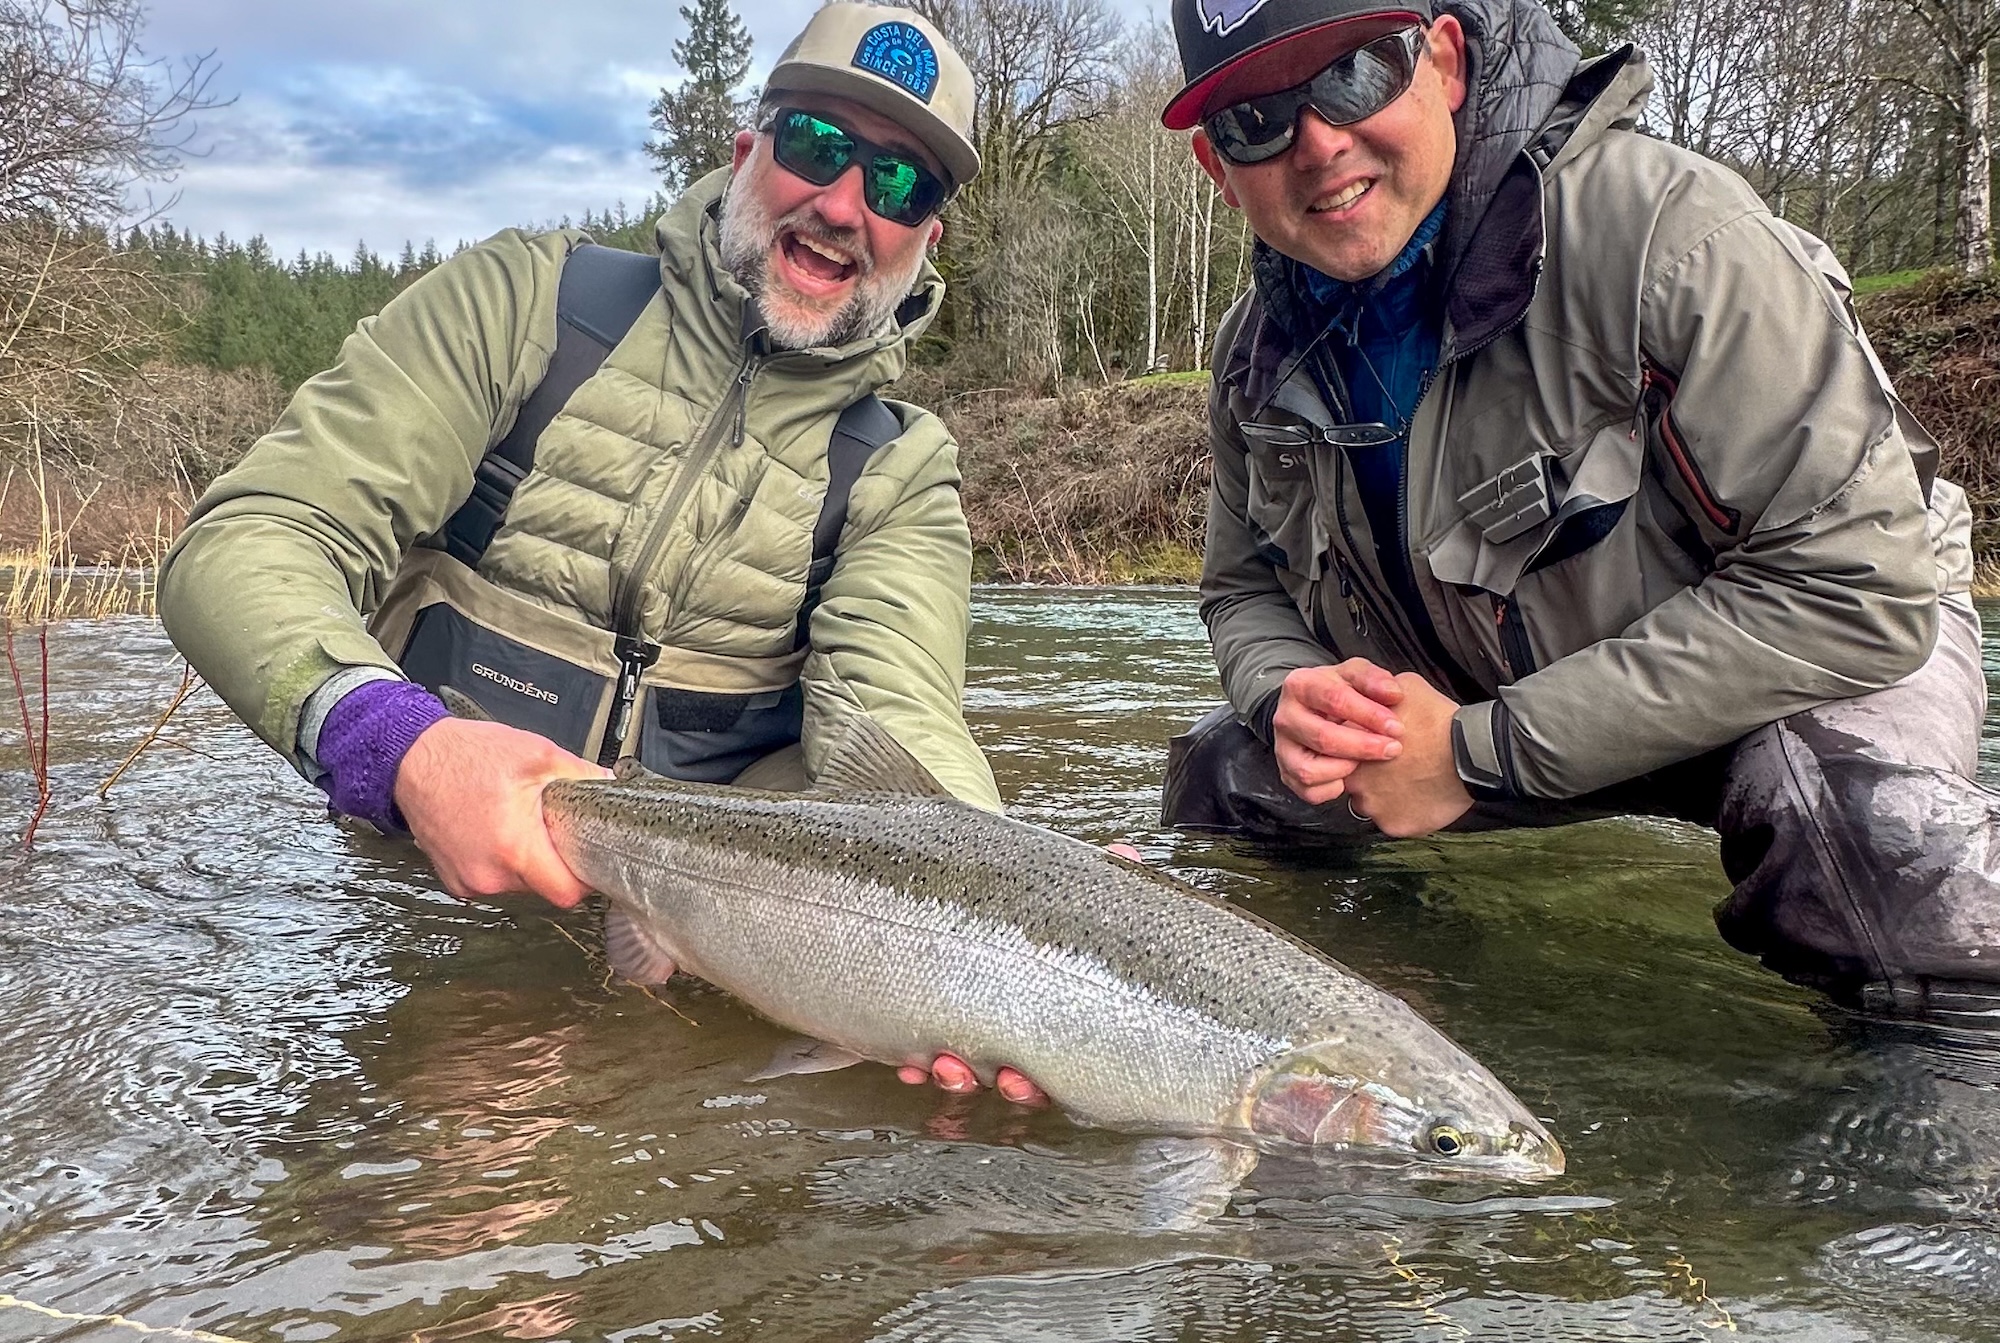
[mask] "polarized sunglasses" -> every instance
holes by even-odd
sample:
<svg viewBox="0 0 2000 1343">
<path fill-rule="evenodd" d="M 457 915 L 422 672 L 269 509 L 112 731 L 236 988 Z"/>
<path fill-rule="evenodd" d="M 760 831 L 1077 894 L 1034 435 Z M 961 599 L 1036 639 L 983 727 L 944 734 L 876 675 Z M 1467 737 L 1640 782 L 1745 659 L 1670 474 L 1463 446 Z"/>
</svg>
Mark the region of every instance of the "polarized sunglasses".
<svg viewBox="0 0 2000 1343">
<path fill-rule="evenodd" d="M 1425 41 L 1423 28 L 1413 24 L 1340 56 L 1303 84 L 1230 105 L 1204 119 L 1203 126 L 1211 143 L 1226 160 L 1244 166 L 1265 162 L 1288 151 L 1296 139 L 1298 116 L 1309 106 L 1332 126 L 1346 126 L 1363 120 L 1386 108 L 1410 87 Z"/>
<path fill-rule="evenodd" d="M 818 187 L 831 186 L 852 164 L 861 164 L 864 202 L 873 213 L 896 224 L 914 227 L 936 213 L 952 195 L 950 187 L 910 152 L 881 147 L 810 111 L 779 107 L 764 129 L 772 133 L 774 158 L 781 167 Z"/>
</svg>

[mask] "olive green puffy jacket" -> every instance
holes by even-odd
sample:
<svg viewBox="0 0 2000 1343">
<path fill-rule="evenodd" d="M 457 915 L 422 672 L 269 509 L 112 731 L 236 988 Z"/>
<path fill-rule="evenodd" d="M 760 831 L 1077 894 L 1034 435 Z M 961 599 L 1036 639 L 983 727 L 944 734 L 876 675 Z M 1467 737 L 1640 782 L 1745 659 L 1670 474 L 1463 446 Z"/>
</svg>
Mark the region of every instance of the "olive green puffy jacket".
<svg viewBox="0 0 2000 1343">
<path fill-rule="evenodd" d="M 658 224 L 663 289 L 539 439 L 535 464 L 480 566 L 481 577 L 548 610 L 609 628 L 618 591 L 634 595 L 644 631 L 692 684 L 734 689 L 790 659 L 834 422 L 844 407 L 895 379 L 942 298 L 943 284 L 927 266 L 891 332 L 832 350 L 772 352 L 746 321 L 748 295 L 719 265 L 715 233 L 726 170 L 699 182 Z M 206 493 L 160 573 L 160 612 L 174 641 L 227 703 L 296 767 L 300 709 L 315 689 L 342 668 L 395 666 L 364 626 L 413 544 L 439 530 L 468 494 L 477 462 L 506 433 L 553 352 L 561 261 L 585 236 L 569 230 L 533 235 L 508 230 L 443 264 L 356 328 L 334 367 L 302 385 L 276 427 Z M 957 492 L 956 446 L 935 416 L 891 401 L 903 432 L 874 455 L 853 489 L 834 568 L 812 619 L 804 668 L 806 764 L 813 769 L 845 714 L 864 712 L 887 729 L 962 799 L 998 808 L 991 772 L 961 718 L 972 547 Z"/>
</svg>

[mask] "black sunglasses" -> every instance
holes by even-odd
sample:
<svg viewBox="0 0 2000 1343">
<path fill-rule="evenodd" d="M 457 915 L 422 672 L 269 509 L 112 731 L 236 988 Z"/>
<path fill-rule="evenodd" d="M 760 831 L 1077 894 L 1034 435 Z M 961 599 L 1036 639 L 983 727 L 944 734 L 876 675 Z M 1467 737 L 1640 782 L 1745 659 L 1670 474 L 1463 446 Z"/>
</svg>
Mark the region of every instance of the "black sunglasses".
<svg viewBox="0 0 2000 1343">
<path fill-rule="evenodd" d="M 1410 87 L 1425 41 L 1422 27 L 1408 26 L 1340 56 L 1303 84 L 1229 105 L 1204 119 L 1204 128 L 1210 141 L 1224 158 L 1238 165 L 1257 165 L 1287 152 L 1296 139 L 1298 116 L 1309 106 L 1332 126 L 1345 126 L 1366 119 L 1391 104 Z"/>
<path fill-rule="evenodd" d="M 763 128 L 773 135 L 773 155 L 779 166 L 817 186 L 831 186 L 852 164 L 861 164 L 864 203 L 876 215 L 903 226 L 917 226 L 941 209 L 951 195 L 951 188 L 910 152 L 882 147 L 812 112 L 793 108 L 778 108 Z"/>
</svg>

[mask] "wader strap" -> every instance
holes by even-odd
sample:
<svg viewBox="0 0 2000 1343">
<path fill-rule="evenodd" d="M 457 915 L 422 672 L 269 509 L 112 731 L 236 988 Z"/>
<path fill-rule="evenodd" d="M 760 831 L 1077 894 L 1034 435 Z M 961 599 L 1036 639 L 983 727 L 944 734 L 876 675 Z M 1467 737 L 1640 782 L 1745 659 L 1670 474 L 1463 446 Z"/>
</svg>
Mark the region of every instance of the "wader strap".
<svg viewBox="0 0 2000 1343">
<path fill-rule="evenodd" d="M 538 438 L 580 385 L 596 372 L 661 286 L 658 257 L 585 243 L 569 254 L 563 265 L 558 289 L 556 346 L 543 378 L 523 403 L 508 435 L 488 450 L 475 471 L 471 494 L 447 523 L 435 544 L 475 571 L 500 526 L 516 489 L 532 467 Z"/>
<path fill-rule="evenodd" d="M 871 394 L 849 406 L 837 420 L 828 448 L 828 486 L 820 513 L 814 527 L 812 556 L 804 598 L 800 608 L 793 647 L 795 651 L 809 645 L 809 621 L 821 598 L 823 587 L 834 569 L 836 548 L 847 517 L 851 490 L 873 453 L 902 433 L 901 422 L 876 395 Z"/>
</svg>

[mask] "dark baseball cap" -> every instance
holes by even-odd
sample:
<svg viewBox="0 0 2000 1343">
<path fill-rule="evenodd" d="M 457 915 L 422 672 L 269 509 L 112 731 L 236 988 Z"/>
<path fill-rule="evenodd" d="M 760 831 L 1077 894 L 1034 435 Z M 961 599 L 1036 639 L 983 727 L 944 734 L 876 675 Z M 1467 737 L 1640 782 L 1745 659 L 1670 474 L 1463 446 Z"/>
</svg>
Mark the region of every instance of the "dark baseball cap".
<svg viewBox="0 0 2000 1343">
<path fill-rule="evenodd" d="M 1289 42 L 1306 38 L 1333 27 L 1364 19 L 1386 19 L 1428 23 L 1434 14 L 1432 0 L 1173 0 L 1171 14 L 1186 85 L 1171 99 L 1161 118 L 1167 129 L 1187 130 L 1200 121 L 1210 95 L 1223 78 L 1241 62 Z"/>
</svg>

